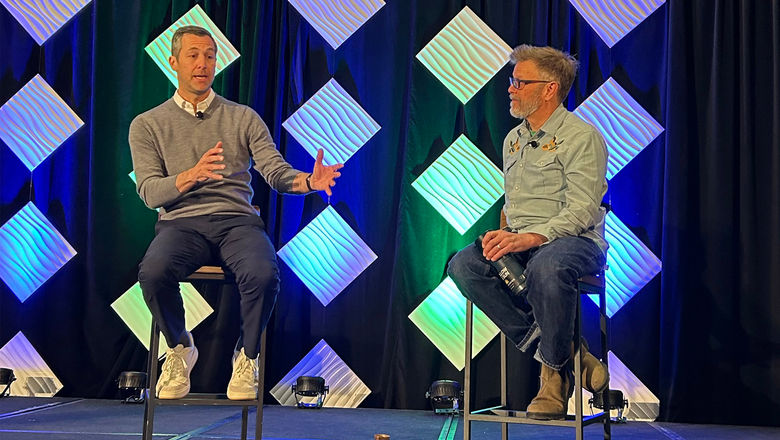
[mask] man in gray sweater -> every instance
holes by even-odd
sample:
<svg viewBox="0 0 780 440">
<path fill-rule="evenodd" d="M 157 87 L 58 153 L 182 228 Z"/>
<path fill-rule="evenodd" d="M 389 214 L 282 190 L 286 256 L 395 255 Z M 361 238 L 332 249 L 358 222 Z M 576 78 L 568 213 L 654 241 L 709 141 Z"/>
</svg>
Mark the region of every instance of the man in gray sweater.
<svg viewBox="0 0 780 440">
<path fill-rule="evenodd" d="M 265 124 L 251 108 L 227 100 L 215 94 L 211 88 L 215 73 L 217 48 L 215 40 L 207 30 L 194 26 L 183 26 L 174 33 L 169 61 L 178 78 L 179 88 L 172 98 L 135 118 L 130 126 L 129 139 L 139 195 L 149 208 L 159 208 L 159 220 L 155 228 L 156 233 L 139 267 L 139 282 L 149 309 L 159 324 L 169 346 L 156 391 L 159 399 L 176 399 L 186 396 L 191 388 L 189 376 L 198 356 L 191 334 L 185 330 L 184 310 L 177 282 L 201 266 L 217 260 L 234 275 L 241 297 L 241 338 L 233 358 L 233 372 L 227 391 L 228 398 L 236 400 L 252 399 L 257 396 L 259 338 L 268 321 L 279 289 L 279 274 L 274 249 L 264 229 L 265 225 L 251 204 L 252 194 L 249 170 L 252 163 L 272 188 L 283 193 L 303 194 L 322 189 L 329 195 L 343 164 L 322 165 L 323 152 L 319 150 L 312 174 L 298 171 L 285 161 L 277 150 Z"/>
</svg>

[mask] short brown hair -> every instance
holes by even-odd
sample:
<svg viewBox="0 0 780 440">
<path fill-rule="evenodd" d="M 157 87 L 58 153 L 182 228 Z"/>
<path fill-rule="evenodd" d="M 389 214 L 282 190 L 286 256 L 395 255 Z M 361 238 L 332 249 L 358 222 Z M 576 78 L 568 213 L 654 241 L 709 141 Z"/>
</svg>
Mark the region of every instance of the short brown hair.
<svg viewBox="0 0 780 440">
<path fill-rule="evenodd" d="M 570 90 L 575 78 L 579 63 L 576 59 L 567 53 L 551 47 L 540 47 L 528 45 L 522 45 L 515 47 L 509 60 L 514 64 L 524 61 L 533 61 L 543 75 L 547 76 L 544 80 L 549 80 L 557 82 L 559 86 L 558 94 L 559 102 L 563 102 Z"/>
<path fill-rule="evenodd" d="M 184 34 L 189 34 L 199 36 L 208 36 L 214 43 L 215 53 L 217 49 L 217 45 L 215 40 L 209 31 L 202 27 L 190 25 L 180 27 L 176 30 L 172 38 L 171 47 L 171 55 L 178 58 L 181 48 L 181 40 Z"/>
</svg>

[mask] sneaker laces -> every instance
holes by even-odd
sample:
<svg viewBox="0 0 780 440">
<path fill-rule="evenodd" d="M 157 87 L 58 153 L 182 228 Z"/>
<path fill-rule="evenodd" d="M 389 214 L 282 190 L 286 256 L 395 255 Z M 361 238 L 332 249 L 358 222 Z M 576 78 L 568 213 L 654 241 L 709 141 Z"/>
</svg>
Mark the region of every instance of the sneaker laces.
<svg viewBox="0 0 780 440">
<path fill-rule="evenodd" d="M 187 367 L 186 362 L 182 354 L 173 349 L 168 349 L 166 353 L 166 359 L 162 367 L 161 382 L 182 382 L 186 381 L 186 371 Z"/>
<path fill-rule="evenodd" d="M 250 359 L 242 352 L 238 355 L 234 376 L 238 379 L 242 381 L 254 384 L 256 376 L 257 368 L 256 363 Z"/>
</svg>

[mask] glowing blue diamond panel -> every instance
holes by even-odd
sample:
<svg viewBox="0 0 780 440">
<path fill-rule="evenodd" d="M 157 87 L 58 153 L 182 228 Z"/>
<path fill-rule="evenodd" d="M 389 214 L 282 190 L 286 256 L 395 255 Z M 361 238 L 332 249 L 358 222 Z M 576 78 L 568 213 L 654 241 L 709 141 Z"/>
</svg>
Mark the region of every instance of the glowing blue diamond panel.
<svg viewBox="0 0 780 440">
<path fill-rule="evenodd" d="M 512 49 L 486 24 L 468 7 L 464 7 L 415 57 L 465 105 L 509 60 Z"/>
<path fill-rule="evenodd" d="M 338 214 L 330 205 L 329 206 L 297 234 L 283 247 L 277 252 L 280 257 L 302 281 L 325 307 L 378 257 Z"/>
<path fill-rule="evenodd" d="M 173 35 L 177 29 L 186 25 L 193 25 L 207 29 L 215 40 L 217 47 L 217 56 L 215 74 L 218 74 L 239 57 L 240 55 L 233 45 L 199 5 L 196 5 L 181 17 L 148 45 L 145 50 L 174 86 L 178 86 L 178 81 L 176 73 L 170 66 L 168 60 L 171 55 L 171 43 Z"/>
<path fill-rule="evenodd" d="M 38 44 L 41 45 L 92 0 L 39 0 L 35 1 L 25 0 L 0 0 L 0 2 Z"/>
<path fill-rule="evenodd" d="M 335 50 L 346 40 L 386 3 L 381 0 L 289 0 L 289 2 L 329 44 Z"/>
<path fill-rule="evenodd" d="M 84 124 L 81 120 L 39 74 L 32 79 L 0 108 L 0 138 L 27 167 L 31 171 L 37 166 Z"/>
<path fill-rule="evenodd" d="M 503 185 L 504 181 L 503 173 L 465 136 L 461 134 L 449 148 L 412 183 L 412 187 L 416 190 L 461 234 L 465 233 L 504 193 Z"/>
<path fill-rule="evenodd" d="M 16 295 L 22 303 L 76 254 L 75 250 L 38 209 L 31 201 L 18 212 L 6 223 L 0 229 L 0 251 L 4 255 L 0 262 L 0 277 Z"/>
<path fill-rule="evenodd" d="M 596 127 L 604 137 L 609 151 L 609 158 L 607 168 L 607 178 L 610 179 L 615 175 L 640 152 L 654 140 L 664 129 L 656 120 L 633 99 L 614 79 L 610 78 L 575 109 L 574 113 Z"/>
<path fill-rule="evenodd" d="M 591 27 L 609 47 L 613 46 L 663 4 L 666 0 L 634 0 L 630 1 L 620 0 L 569 0 Z"/>
<path fill-rule="evenodd" d="M 301 107 L 282 124 L 285 128 L 312 157 L 316 157 L 318 149 L 323 149 L 324 154 L 323 162 L 327 164 L 344 163 L 362 147 L 381 127 L 370 116 L 335 80 L 332 79 L 324 86 Z"/>
<path fill-rule="evenodd" d="M 661 271 L 662 267 L 661 261 L 623 224 L 617 216 L 610 212 L 606 215 L 605 228 L 605 235 L 610 247 L 607 254 L 608 269 L 605 273 L 606 285 L 607 314 L 610 318 Z M 598 305 L 598 296 L 592 298 Z"/>
</svg>

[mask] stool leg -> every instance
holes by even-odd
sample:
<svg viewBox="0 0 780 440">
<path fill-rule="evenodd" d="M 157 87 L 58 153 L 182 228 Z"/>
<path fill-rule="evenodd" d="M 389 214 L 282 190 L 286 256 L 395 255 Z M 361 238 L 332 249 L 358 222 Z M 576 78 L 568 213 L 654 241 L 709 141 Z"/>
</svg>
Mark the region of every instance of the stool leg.
<svg viewBox="0 0 780 440">
<path fill-rule="evenodd" d="M 467 299 L 466 306 L 465 351 L 464 386 L 464 395 L 463 412 L 464 410 L 463 422 L 464 440 L 471 440 L 470 400 L 471 387 L 471 367 L 472 347 L 473 305 L 471 301 Z"/>
<path fill-rule="evenodd" d="M 501 350 L 500 371 L 501 401 L 501 405 L 505 410 L 507 407 L 507 382 L 506 378 L 507 372 L 507 367 L 506 336 L 502 333 L 498 334 L 501 342 L 500 346 Z M 502 440 L 508 440 L 508 422 L 501 422 L 501 432 Z"/>
<path fill-rule="evenodd" d="M 153 317 L 151 325 L 151 329 L 150 344 L 147 362 L 147 378 L 148 386 L 146 393 L 142 440 L 152 440 L 153 434 L 154 413 L 155 409 L 157 396 L 155 392 L 157 381 L 158 360 L 157 356 L 159 345 L 159 334 L 157 324 Z"/>
<path fill-rule="evenodd" d="M 602 355 L 602 360 L 608 371 L 608 341 L 609 337 L 608 318 L 606 308 L 606 304 L 605 289 L 599 289 L 599 306 Z M 610 388 L 608 379 L 606 390 L 603 392 L 602 399 L 605 415 L 603 423 L 604 435 L 605 440 L 611 440 L 611 435 L 610 400 L 609 392 Z"/>
<path fill-rule="evenodd" d="M 575 385 L 574 389 L 575 397 L 575 420 L 576 440 L 582 440 L 584 435 L 583 428 L 582 382 L 581 378 L 582 370 L 582 362 L 581 364 L 582 355 L 580 347 L 580 343 L 582 330 L 581 315 L 581 304 L 582 292 L 578 290 L 575 321 L 574 356 L 573 360 L 574 366 L 574 377 Z"/>
<path fill-rule="evenodd" d="M 247 436 L 248 414 L 248 405 L 247 407 L 246 405 L 242 407 L 242 417 L 241 436 L 241 440 L 247 440 Z"/>
<path fill-rule="evenodd" d="M 266 355 L 266 329 L 264 329 L 261 335 L 260 349 L 258 362 L 259 366 L 258 377 L 258 390 L 256 414 L 256 420 L 255 439 L 260 440 L 262 437 L 263 413 L 264 382 Z"/>
</svg>

